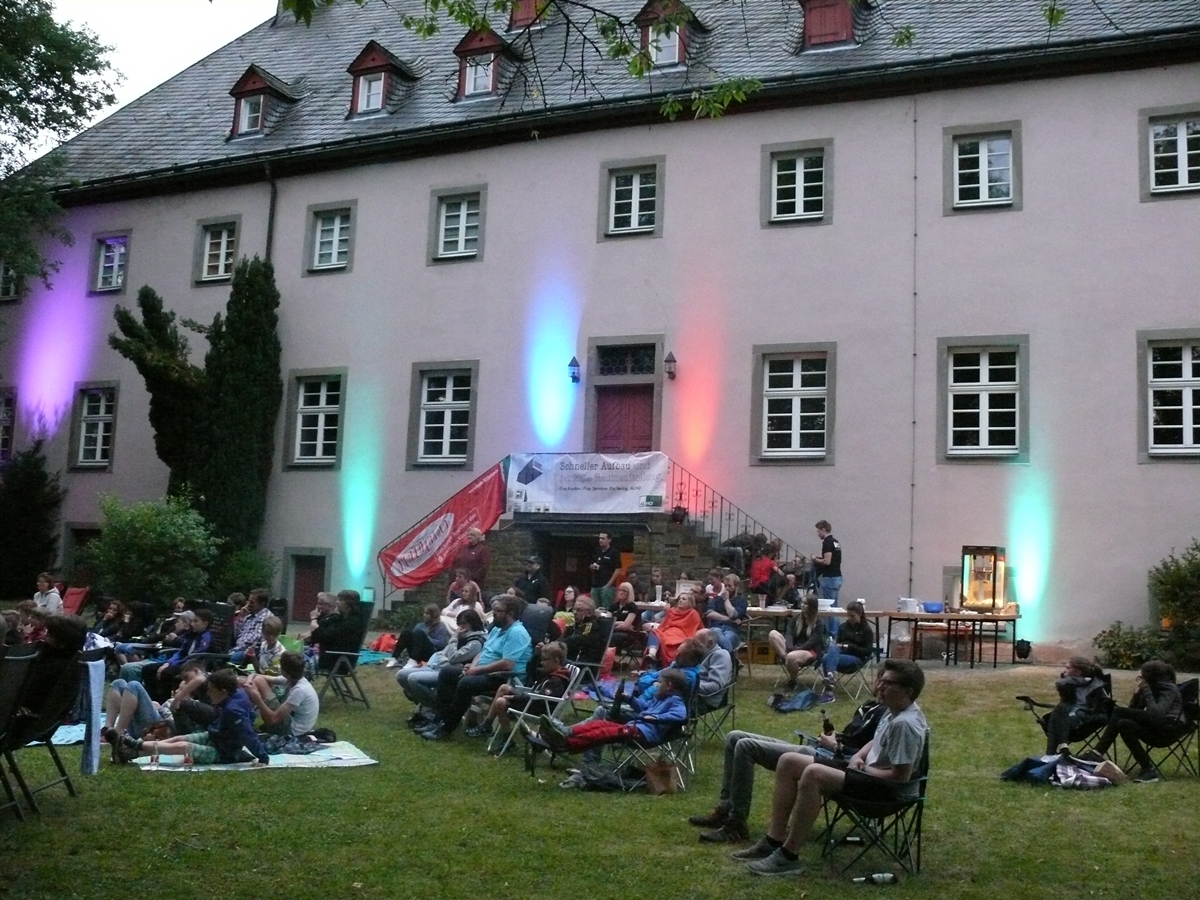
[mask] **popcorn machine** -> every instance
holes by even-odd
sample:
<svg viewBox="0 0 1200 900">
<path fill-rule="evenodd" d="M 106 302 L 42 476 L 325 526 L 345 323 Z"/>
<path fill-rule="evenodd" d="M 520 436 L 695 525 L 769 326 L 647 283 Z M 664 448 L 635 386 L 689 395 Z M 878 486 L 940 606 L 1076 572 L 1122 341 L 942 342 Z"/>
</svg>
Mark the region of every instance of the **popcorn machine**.
<svg viewBox="0 0 1200 900">
<path fill-rule="evenodd" d="M 984 612 L 998 612 L 1005 607 L 1007 598 L 1005 579 L 1006 575 L 1005 548 L 994 546 L 962 546 L 962 592 L 961 603 L 964 608 Z"/>
</svg>

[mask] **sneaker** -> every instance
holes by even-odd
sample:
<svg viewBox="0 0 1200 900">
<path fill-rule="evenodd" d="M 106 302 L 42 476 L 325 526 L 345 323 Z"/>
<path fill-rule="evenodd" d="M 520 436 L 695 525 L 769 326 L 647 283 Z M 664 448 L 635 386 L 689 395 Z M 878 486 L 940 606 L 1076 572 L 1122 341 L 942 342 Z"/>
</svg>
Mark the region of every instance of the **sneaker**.
<svg viewBox="0 0 1200 900">
<path fill-rule="evenodd" d="M 1161 776 L 1158 770 L 1154 767 L 1143 767 L 1136 776 L 1132 779 L 1135 783 L 1156 783 L 1160 781 Z"/>
<path fill-rule="evenodd" d="M 731 819 L 715 830 L 700 833 L 699 841 L 705 843 L 715 843 L 742 842 L 748 840 L 749 836 L 746 824 Z"/>
<path fill-rule="evenodd" d="M 464 730 L 465 735 L 472 738 L 481 738 L 485 737 L 490 738 L 493 734 L 493 724 L 489 721 L 485 721 L 473 726 L 469 727 Z"/>
<path fill-rule="evenodd" d="M 130 763 L 137 759 L 141 754 L 140 749 L 134 745 L 126 743 L 121 743 L 113 747 L 113 756 L 114 762 L 123 765 Z"/>
<path fill-rule="evenodd" d="M 754 874 L 762 876 L 776 876 L 799 875 L 805 871 L 805 867 L 799 859 L 789 859 L 785 857 L 781 847 L 764 858 L 746 863 L 747 870 Z"/>
<path fill-rule="evenodd" d="M 719 827 L 725 824 L 729 819 L 728 808 L 721 806 L 717 806 L 711 813 L 694 815 L 689 817 L 688 822 L 693 826 L 710 828 Z"/>
<path fill-rule="evenodd" d="M 835 696 L 831 690 L 826 690 L 822 695 L 819 702 L 825 704 L 835 702 Z"/>
<path fill-rule="evenodd" d="M 449 737 L 451 733 L 444 724 L 439 721 L 428 728 L 417 732 L 421 738 L 431 741 L 438 741 L 443 740 Z"/>
<path fill-rule="evenodd" d="M 395 668 L 400 665 L 400 661 L 395 658 L 390 658 L 385 664 L 385 668 Z"/>
<path fill-rule="evenodd" d="M 568 752 L 567 737 L 561 730 L 566 727 L 547 716 L 541 716 L 538 734 L 542 742 L 546 744 L 554 753 L 563 753 Z"/>
<path fill-rule="evenodd" d="M 544 735 L 547 730 L 554 732 L 565 739 L 571 737 L 571 731 L 570 727 L 548 715 L 543 715 L 539 717 L 539 732 Z"/>
<path fill-rule="evenodd" d="M 769 857 L 780 845 L 765 835 L 754 844 L 749 847 L 742 850 L 733 852 L 731 858 L 742 860 L 760 860 Z"/>
<path fill-rule="evenodd" d="M 407 671 L 419 668 L 423 665 L 410 657 L 401 667 L 401 671 Z"/>
<path fill-rule="evenodd" d="M 797 690 L 798 684 L 798 678 L 794 677 L 787 678 L 786 687 L 789 692 L 793 692 Z"/>
</svg>

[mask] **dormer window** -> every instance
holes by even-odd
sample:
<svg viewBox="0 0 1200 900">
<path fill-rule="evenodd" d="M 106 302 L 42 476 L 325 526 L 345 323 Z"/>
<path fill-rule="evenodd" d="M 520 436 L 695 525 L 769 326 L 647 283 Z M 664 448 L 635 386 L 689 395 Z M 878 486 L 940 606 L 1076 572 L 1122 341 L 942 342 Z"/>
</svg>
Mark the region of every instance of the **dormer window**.
<svg viewBox="0 0 1200 900">
<path fill-rule="evenodd" d="M 463 87 L 463 96 L 471 96 L 491 93 L 493 89 L 494 54 L 485 54 L 466 59 L 466 70 Z"/>
<path fill-rule="evenodd" d="M 489 28 L 469 31 L 455 48 L 454 52 L 459 60 L 459 80 L 457 94 L 459 98 L 482 97 L 497 93 L 501 80 L 501 67 L 503 59 L 520 60 L 519 56 L 510 45 Z"/>
<path fill-rule="evenodd" d="M 238 112 L 236 133 L 241 135 L 261 132 L 264 115 L 265 96 L 263 94 L 241 98 L 238 102 L 239 112 Z"/>
<path fill-rule="evenodd" d="M 672 27 L 665 32 L 657 34 L 650 33 L 648 48 L 652 62 L 657 66 L 666 66 L 679 64 L 682 60 L 681 53 L 682 47 L 678 30 Z"/>
<path fill-rule="evenodd" d="M 635 25 L 640 28 L 642 50 L 653 66 L 660 68 L 685 65 L 689 39 L 697 32 L 706 30 L 687 6 L 678 0 L 650 0 L 634 18 Z"/>
<path fill-rule="evenodd" d="M 536 25 L 544 9 L 548 4 L 548 0 L 514 0 L 511 10 L 510 17 L 509 32 L 515 31 Z"/>
<path fill-rule="evenodd" d="M 380 72 L 362 76 L 358 79 L 356 112 L 361 113 L 375 112 L 382 110 L 386 77 L 384 72 Z"/>
<path fill-rule="evenodd" d="M 854 42 L 854 14 L 851 0 L 800 0 L 804 13 L 804 48 L 809 49 L 820 46 L 843 45 Z"/>
</svg>

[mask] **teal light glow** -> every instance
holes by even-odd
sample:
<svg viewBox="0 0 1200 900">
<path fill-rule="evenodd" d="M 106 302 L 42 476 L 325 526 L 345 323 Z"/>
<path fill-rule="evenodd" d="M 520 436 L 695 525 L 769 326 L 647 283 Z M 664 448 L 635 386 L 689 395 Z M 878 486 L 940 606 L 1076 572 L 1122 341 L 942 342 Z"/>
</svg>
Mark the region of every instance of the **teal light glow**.
<svg viewBox="0 0 1200 900">
<path fill-rule="evenodd" d="M 581 356 L 576 347 L 581 314 L 581 301 L 575 288 L 566 277 L 556 273 L 545 278 L 529 306 L 526 333 L 527 341 L 526 390 L 531 420 L 542 451 L 559 449 L 570 425 L 576 399 L 583 386 L 573 384 L 568 376 L 567 365 L 573 355 Z"/>
<path fill-rule="evenodd" d="M 372 547 L 378 511 L 383 459 L 382 433 L 367 423 L 384 421 L 385 411 L 381 390 L 375 385 L 366 385 L 356 382 L 347 395 L 346 420 L 361 423 L 364 427 L 346 428 L 344 432 L 340 481 L 344 552 L 350 581 L 356 585 L 363 583 L 372 554 Z"/>
<path fill-rule="evenodd" d="M 1007 566 L 1014 576 L 1017 601 L 1021 604 L 1022 630 L 1028 637 L 1039 635 L 1047 612 L 1043 602 L 1049 576 L 1050 561 L 1053 557 L 1054 512 L 1051 486 L 1044 473 L 1031 469 L 1023 469 L 1015 473 L 1009 515 L 1006 557 Z"/>
</svg>

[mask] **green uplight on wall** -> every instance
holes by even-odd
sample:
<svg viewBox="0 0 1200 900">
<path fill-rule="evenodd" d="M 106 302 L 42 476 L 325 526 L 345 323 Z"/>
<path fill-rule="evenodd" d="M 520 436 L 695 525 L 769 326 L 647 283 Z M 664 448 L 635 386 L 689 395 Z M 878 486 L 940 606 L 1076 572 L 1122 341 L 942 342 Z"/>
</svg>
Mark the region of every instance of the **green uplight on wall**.
<svg viewBox="0 0 1200 900">
<path fill-rule="evenodd" d="M 372 427 L 345 428 L 340 483 L 343 539 L 346 566 L 351 583 L 362 583 L 370 560 L 378 511 L 383 459 L 382 434 Z M 363 423 L 383 421 L 386 415 L 377 386 L 356 384 L 348 396 L 347 420 Z"/>
<path fill-rule="evenodd" d="M 1016 469 L 1008 519 L 1007 562 L 1013 577 L 1017 601 L 1021 605 L 1022 630 L 1028 637 L 1040 634 L 1047 612 L 1044 600 L 1050 573 L 1050 562 L 1053 558 L 1054 511 L 1051 488 L 1045 475 L 1033 469 Z"/>
</svg>

